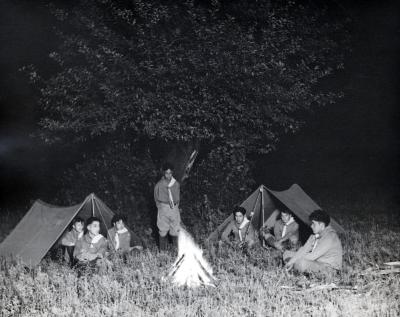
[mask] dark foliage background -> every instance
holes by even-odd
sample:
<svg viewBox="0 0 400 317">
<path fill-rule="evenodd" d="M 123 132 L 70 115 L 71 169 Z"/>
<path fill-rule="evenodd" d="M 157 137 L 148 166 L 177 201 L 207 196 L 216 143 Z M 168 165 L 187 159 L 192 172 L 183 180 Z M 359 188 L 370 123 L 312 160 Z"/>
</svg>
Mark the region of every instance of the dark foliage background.
<svg viewBox="0 0 400 317">
<path fill-rule="evenodd" d="M 201 152 L 190 178 L 183 188 L 186 203 L 183 207 L 189 209 L 207 199 L 213 208 L 227 210 L 255 185 L 253 175 L 254 157 L 268 153 L 274 148 L 282 135 L 296 133 L 307 120 L 311 111 L 316 108 L 333 104 L 341 94 L 337 88 L 324 86 L 323 80 L 342 68 L 348 41 L 345 18 L 341 16 L 329 17 L 323 8 L 319 10 L 291 1 L 248 3 L 215 1 L 209 4 L 192 2 L 168 3 L 161 1 L 82 1 L 66 6 L 51 4 L 50 9 L 57 22 L 57 33 L 61 44 L 49 54 L 55 69 L 47 77 L 34 65 L 24 68 L 31 81 L 39 90 L 39 130 L 37 134 L 43 141 L 53 146 L 61 143 L 65 147 L 79 147 L 82 157 L 60 180 L 58 197 L 62 203 L 69 203 L 82 192 L 94 191 L 107 198 L 118 211 L 133 210 L 134 214 L 149 213 L 151 188 L 155 180 L 158 162 L 170 159 L 168 146 L 193 147 Z M 157 145 L 163 143 L 167 145 L 165 152 L 160 155 Z"/>
<path fill-rule="evenodd" d="M 159 176 L 160 162 L 173 158 L 181 165 L 190 149 L 200 149 L 200 155 L 183 189 L 185 208 L 190 213 L 201 213 L 205 205 L 227 212 L 232 205 L 242 200 L 257 183 L 266 183 L 272 188 L 282 189 L 297 181 L 313 194 L 324 188 L 354 189 L 385 187 L 391 192 L 398 183 L 398 144 L 395 127 L 398 118 L 397 91 L 398 22 L 394 21 L 394 6 L 389 1 L 382 6 L 369 2 L 353 2 L 345 6 L 337 3 L 324 7 L 312 2 L 268 1 L 173 2 L 165 1 L 80 1 L 72 3 L 63 1 L 32 3 L 18 1 L 8 5 L 5 0 L 3 18 L 1 62 L 3 67 L 1 101 L 3 116 L 1 151 L 2 199 L 9 204 L 29 205 L 31 199 L 38 197 L 53 203 L 76 203 L 93 190 L 116 210 L 138 217 L 151 217 L 153 210 L 151 188 Z M 182 154 L 171 155 L 177 148 L 183 148 Z M 28 85 L 27 74 L 34 84 Z"/>
</svg>

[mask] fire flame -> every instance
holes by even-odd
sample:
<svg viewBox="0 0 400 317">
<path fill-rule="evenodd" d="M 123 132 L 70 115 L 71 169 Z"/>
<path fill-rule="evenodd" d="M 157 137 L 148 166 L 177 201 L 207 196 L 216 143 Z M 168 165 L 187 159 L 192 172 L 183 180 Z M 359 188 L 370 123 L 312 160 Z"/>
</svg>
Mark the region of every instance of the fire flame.
<svg viewBox="0 0 400 317">
<path fill-rule="evenodd" d="M 203 256 L 203 252 L 195 242 L 188 232 L 183 229 L 180 229 L 178 240 L 178 255 L 168 275 L 174 284 L 180 286 L 197 287 L 201 285 L 215 286 L 213 282 L 217 280 L 213 275 L 212 268 Z"/>
</svg>

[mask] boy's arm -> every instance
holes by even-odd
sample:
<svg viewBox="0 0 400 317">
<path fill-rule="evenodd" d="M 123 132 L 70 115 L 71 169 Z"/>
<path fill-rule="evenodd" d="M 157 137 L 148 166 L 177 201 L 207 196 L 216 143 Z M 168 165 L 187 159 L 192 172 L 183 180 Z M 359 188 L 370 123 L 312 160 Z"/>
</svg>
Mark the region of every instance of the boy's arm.
<svg viewBox="0 0 400 317">
<path fill-rule="evenodd" d="M 142 242 L 137 235 L 136 236 L 133 232 L 131 233 L 130 231 L 129 235 L 130 233 L 130 243 L 131 247 L 135 248 L 135 247 L 137 248 L 138 247 L 142 248 L 143 246 L 142 247 Z"/>
<path fill-rule="evenodd" d="M 103 258 L 105 256 L 107 249 L 108 244 L 108 240 L 106 238 L 102 238 L 101 241 L 101 243 L 98 250 L 97 251 L 96 255 L 101 258 Z"/>
<path fill-rule="evenodd" d="M 154 188 L 154 199 L 157 207 L 158 207 L 160 203 L 159 196 L 159 183 L 157 183 Z"/>
<path fill-rule="evenodd" d="M 64 246 L 73 246 L 75 245 L 72 233 L 69 231 L 70 232 L 66 232 L 64 236 L 63 236 L 61 240 L 61 244 Z"/>
<path fill-rule="evenodd" d="M 177 197 L 177 201 L 175 203 L 179 205 L 180 199 L 180 186 L 179 182 L 176 182 L 177 186 L 177 191 L 176 189 L 177 194 L 176 192 Z"/>
<path fill-rule="evenodd" d="M 287 263 L 285 266 L 286 268 L 291 269 L 295 262 L 306 255 L 308 250 L 311 248 L 312 240 L 313 240 L 311 235 L 305 244 L 305 245 L 301 247 Z"/>
<path fill-rule="evenodd" d="M 73 257 L 81 261 L 83 261 L 86 259 L 83 259 L 82 255 L 83 251 L 83 247 L 81 239 L 79 240 L 78 240 L 75 246 L 73 254 Z"/>
<path fill-rule="evenodd" d="M 259 231 L 262 237 L 263 236 L 266 234 L 272 233 L 271 232 L 273 228 L 266 222 L 262 225 L 262 226 Z"/>
<path fill-rule="evenodd" d="M 227 243 L 230 244 L 229 235 L 231 233 L 232 229 L 232 222 L 230 222 L 224 230 L 221 235 L 221 239 L 222 241 Z"/>
<path fill-rule="evenodd" d="M 249 230 L 247 240 L 248 240 L 247 243 L 249 247 L 250 247 L 256 243 L 256 235 L 255 230 L 252 224 L 250 222 L 249 226 Z"/>
<path fill-rule="evenodd" d="M 108 236 L 107 243 L 107 249 L 112 252 L 115 251 L 115 246 L 113 240 L 109 237 L 111 236 Z"/>
<path fill-rule="evenodd" d="M 280 244 L 281 243 L 288 240 L 294 233 L 299 230 L 299 226 L 296 222 L 294 225 L 289 227 L 288 229 L 290 229 L 286 232 L 285 236 L 284 236 L 280 239 L 279 240 Z"/>
<path fill-rule="evenodd" d="M 306 259 L 312 261 L 316 260 L 325 254 L 329 251 L 331 247 L 335 237 L 331 234 L 325 237 L 317 242 L 317 245 L 314 251 L 306 254 L 304 257 Z"/>
</svg>

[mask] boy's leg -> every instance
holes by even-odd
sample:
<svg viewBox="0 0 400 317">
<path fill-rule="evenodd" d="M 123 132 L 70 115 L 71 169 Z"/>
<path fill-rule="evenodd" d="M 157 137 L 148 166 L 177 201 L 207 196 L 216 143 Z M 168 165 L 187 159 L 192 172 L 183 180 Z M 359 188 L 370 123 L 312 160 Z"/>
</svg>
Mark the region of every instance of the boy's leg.
<svg viewBox="0 0 400 317">
<path fill-rule="evenodd" d="M 159 247 L 160 251 L 165 251 L 167 247 L 168 242 L 167 238 L 168 239 L 167 235 L 170 228 L 169 221 L 170 223 L 169 216 L 169 212 L 168 208 L 170 208 L 169 205 L 161 204 L 158 208 L 157 222 L 157 226 L 159 230 Z"/>
<path fill-rule="evenodd" d="M 74 258 L 73 256 L 74 246 L 65 246 L 65 251 L 67 255 L 68 260 L 66 261 L 70 264 L 71 268 L 74 264 Z"/>
<path fill-rule="evenodd" d="M 166 251 L 167 249 L 168 242 L 168 238 L 167 235 L 163 236 L 160 235 L 159 238 L 159 250 L 162 251 Z"/>
<path fill-rule="evenodd" d="M 268 233 L 264 235 L 263 238 L 266 244 L 267 245 L 271 247 L 275 248 L 275 244 L 276 240 L 274 236 L 271 234 Z"/>
<path fill-rule="evenodd" d="M 169 234 L 171 235 L 173 247 L 175 249 L 179 248 L 178 247 L 178 239 L 179 231 L 181 227 L 181 221 L 179 209 L 176 205 L 174 208 L 169 210 L 170 211 L 169 218 L 170 222 L 169 223 L 170 227 L 169 228 Z"/>
<path fill-rule="evenodd" d="M 181 219 L 179 210 L 178 206 L 174 206 L 174 208 L 169 210 L 169 232 L 172 237 L 175 238 L 175 239 L 177 243 L 177 238 L 179 234 L 179 231 L 181 227 Z"/>
<path fill-rule="evenodd" d="M 337 274 L 336 270 L 335 270 L 326 264 L 316 261 L 312 261 L 303 259 L 299 259 L 299 260 L 295 262 L 294 267 L 295 270 L 301 273 L 309 273 L 317 275 L 317 276 L 332 277 Z"/>
<path fill-rule="evenodd" d="M 283 259 L 284 263 L 288 262 L 295 254 L 296 252 L 288 250 L 284 252 L 283 255 Z"/>
</svg>

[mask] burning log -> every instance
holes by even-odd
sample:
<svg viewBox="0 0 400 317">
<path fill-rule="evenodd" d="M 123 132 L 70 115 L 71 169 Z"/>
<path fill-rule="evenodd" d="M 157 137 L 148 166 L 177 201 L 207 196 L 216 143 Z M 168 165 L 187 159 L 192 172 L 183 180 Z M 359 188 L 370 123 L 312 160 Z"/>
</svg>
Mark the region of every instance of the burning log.
<svg viewBox="0 0 400 317">
<path fill-rule="evenodd" d="M 178 239 L 178 255 L 168 275 L 171 279 L 173 283 L 179 286 L 197 287 L 201 285 L 215 286 L 213 282 L 217 280 L 213 275 L 212 268 L 203 256 L 203 252 L 195 242 L 188 232 L 181 228 Z"/>
</svg>

